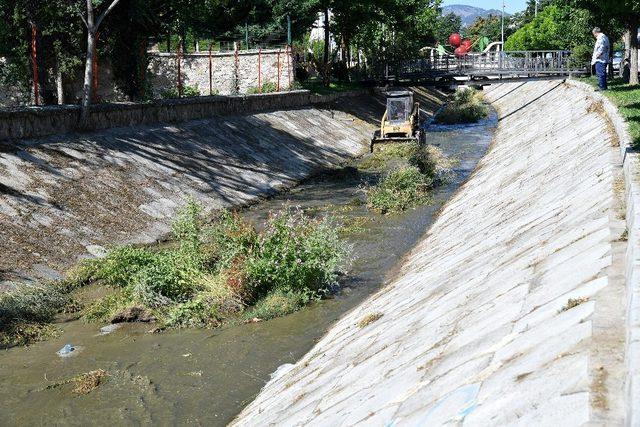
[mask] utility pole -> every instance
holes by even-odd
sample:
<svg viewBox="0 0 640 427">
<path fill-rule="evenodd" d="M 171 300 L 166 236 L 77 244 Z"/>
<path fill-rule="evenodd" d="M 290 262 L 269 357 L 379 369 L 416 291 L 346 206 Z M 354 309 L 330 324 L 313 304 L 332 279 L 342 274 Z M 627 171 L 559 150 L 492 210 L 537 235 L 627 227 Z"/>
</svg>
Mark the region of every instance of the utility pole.
<svg viewBox="0 0 640 427">
<path fill-rule="evenodd" d="M 291 19 L 290 14 L 287 14 L 287 43 L 290 47 L 292 42 L 291 31 Z"/>
<path fill-rule="evenodd" d="M 503 0 L 502 5 L 501 27 L 501 46 L 500 55 L 499 66 L 502 70 L 503 63 L 504 47 L 505 40 L 504 39 L 504 29 L 505 7 L 505 1 Z"/>
<path fill-rule="evenodd" d="M 248 22 L 246 22 L 245 25 L 245 49 L 248 50 L 249 50 L 249 37 Z"/>
<path fill-rule="evenodd" d="M 534 11 L 534 16 L 537 17 L 538 13 L 538 0 L 534 0 L 535 7 L 534 9 L 535 13 Z"/>
</svg>

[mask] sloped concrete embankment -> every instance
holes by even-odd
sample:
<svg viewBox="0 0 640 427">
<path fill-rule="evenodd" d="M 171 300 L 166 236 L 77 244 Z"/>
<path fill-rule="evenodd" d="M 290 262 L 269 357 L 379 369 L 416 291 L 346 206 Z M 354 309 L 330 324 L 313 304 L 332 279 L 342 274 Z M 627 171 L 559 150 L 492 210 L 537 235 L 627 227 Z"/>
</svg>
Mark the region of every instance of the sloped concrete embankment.
<svg viewBox="0 0 640 427">
<path fill-rule="evenodd" d="M 625 337 L 624 318 L 624 216 L 615 189 L 622 181 L 615 135 L 601 110 L 585 92 L 558 82 L 540 82 L 487 87 L 487 97 L 500 112 L 500 124 L 492 147 L 471 179 L 445 207 L 438 219 L 406 261 L 398 278 L 338 322 L 313 350 L 293 367 L 281 369 L 237 419 L 236 425 L 438 425 L 449 423 L 472 425 L 582 425 L 590 421 L 616 425 L 624 422 Z"/>
<path fill-rule="evenodd" d="M 569 80 L 568 84 L 590 94 L 600 105 L 610 120 L 610 125 L 619 141 L 620 155 L 623 163 L 624 179 L 624 202 L 627 239 L 628 243 L 626 247 L 624 268 L 626 295 L 626 346 L 625 358 L 626 370 L 625 381 L 626 423 L 631 426 L 640 426 L 640 154 L 633 144 L 625 121 L 614 106 L 603 94 L 593 93 L 591 87 L 583 83 Z"/>
<path fill-rule="evenodd" d="M 172 216 L 188 196 L 193 196 L 209 209 L 242 205 L 287 187 L 321 169 L 334 166 L 361 152 L 367 144 L 381 105 L 371 97 L 366 96 L 343 101 L 352 114 L 339 111 L 339 106 L 311 107 L 246 115 L 234 115 L 178 124 L 114 129 L 95 133 L 54 136 L 43 139 L 15 141 L 0 146 L 0 284 L 16 281 L 54 278 L 82 257 L 103 253 L 106 246 L 127 243 L 150 243 L 167 233 Z"/>
</svg>

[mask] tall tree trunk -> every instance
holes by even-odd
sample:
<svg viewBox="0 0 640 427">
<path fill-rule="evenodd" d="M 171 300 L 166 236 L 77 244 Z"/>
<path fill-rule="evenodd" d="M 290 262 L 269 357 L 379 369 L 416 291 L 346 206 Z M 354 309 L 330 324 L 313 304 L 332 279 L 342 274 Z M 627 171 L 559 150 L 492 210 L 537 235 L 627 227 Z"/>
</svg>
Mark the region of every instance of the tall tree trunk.
<svg viewBox="0 0 640 427">
<path fill-rule="evenodd" d="M 56 66 L 56 86 L 57 98 L 57 102 L 60 106 L 64 104 L 64 96 L 63 81 L 62 72 L 58 63 Z"/>
<path fill-rule="evenodd" d="M 87 37 L 87 48 L 85 62 L 85 67 L 83 89 L 83 95 L 81 105 L 81 123 L 84 124 L 87 118 L 93 94 L 93 64 L 96 40 L 94 29 L 92 28 L 88 30 Z"/>
<path fill-rule="evenodd" d="M 623 53 L 623 57 L 620 64 L 619 72 L 619 76 L 620 78 L 624 78 L 625 62 L 625 60 L 629 60 L 630 56 L 630 34 L 631 34 L 629 30 L 626 30 L 623 36 L 623 39 L 625 48 Z"/>
<path fill-rule="evenodd" d="M 107 9 L 94 20 L 94 13 L 92 0 L 86 0 L 86 6 L 87 14 L 86 18 L 80 15 L 87 29 L 87 47 L 85 63 L 85 69 L 83 87 L 83 95 L 81 105 L 80 127 L 86 126 L 90 106 L 92 98 L 94 60 L 94 56 L 96 44 L 96 34 L 103 20 L 119 2 L 119 0 L 112 0 Z"/>
<path fill-rule="evenodd" d="M 329 15 L 329 9 L 325 7 L 324 12 L 324 44 L 323 67 L 323 77 L 324 85 L 328 87 L 330 84 L 329 54 L 330 46 L 330 38 Z"/>
<path fill-rule="evenodd" d="M 629 27 L 630 37 L 630 85 L 639 85 L 638 70 L 638 39 L 637 37 L 639 24 L 637 20 L 634 20 Z"/>
</svg>

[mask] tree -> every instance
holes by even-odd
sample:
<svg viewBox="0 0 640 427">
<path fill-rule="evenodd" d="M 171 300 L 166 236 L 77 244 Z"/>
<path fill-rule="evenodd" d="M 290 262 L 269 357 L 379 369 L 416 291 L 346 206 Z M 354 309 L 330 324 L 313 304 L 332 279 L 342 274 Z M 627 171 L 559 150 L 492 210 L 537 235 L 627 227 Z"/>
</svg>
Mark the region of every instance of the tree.
<svg viewBox="0 0 640 427">
<path fill-rule="evenodd" d="M 95 55 L 97 33 L 104 19 L 115 7 L 119 2 L 119 0 L 112 0 L 108 7 L 102 13 L 95 17 L 94 8 L 94 0 L 86 0 L 86 17 L 82 13 L 80 16 L 87 29 L 87 45 L 83 88 L 83 95 L 81 105 L 81 124 L 86 121 L 93 94 L 93 74 Z"/>
<path fill-rule="evenodd" d="M 462 22 L 460 16 L 451 13 L 439 16 L 437 19 L 437 27 L 435 33 L 436 41 L 442 44 L 446 44 L 449 37 L 452 33 L 459 33 L 462 28 Z"/>
<path fill-rule="evenodd" d="M 505 50 L 568 50 L 590 43 L 590 23 L 591 15 L 585 9 L 578 9 L 568 6 L 563 6 L 552 4 L 545 7 L 533 20 L 516 31 L 505 41 Z"/>
<path fill-rule="evenodd" d="M 475 42 L 477 40 L 483 37 L 487 37 L 490 42 L 496 42 L 501 40 L 502 30 L 502 20 L 501 16 L 495 15 L 490 15 L 486 17 L 478 17 L 464 32 L 465 37 Z M 511 17 L 505 17 L 505 39 L 511 36 L 515 30 L 513 27 Z"/>
<path fill-rule="evenodd" d="M 637 36 L 640 25 L 640 2 L 637 0 L 577 0 L 578 4 L 592 12 L 597 19 L 605 23 L 609 23 L 614 22 L 608 26 L 614 27 L 617 23 L 630 37 L 625 37 L 628 44 L 627 49 L 629 53 L 630 61 L 630 85 L 639 85 L 638 72 L 638 40 Z M 609 34 L 611 39 L 615 40 L 611 34 Z M 601 28 L 606 26 L 600 24 Z"/>
</svg>

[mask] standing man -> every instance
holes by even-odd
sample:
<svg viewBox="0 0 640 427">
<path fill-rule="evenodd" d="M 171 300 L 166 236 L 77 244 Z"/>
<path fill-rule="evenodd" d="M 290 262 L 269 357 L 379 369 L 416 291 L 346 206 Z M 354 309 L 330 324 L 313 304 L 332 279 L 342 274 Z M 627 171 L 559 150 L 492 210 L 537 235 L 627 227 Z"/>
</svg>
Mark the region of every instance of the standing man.
<svg viewBox="0 0 640 427">
<path fill-rule="evenodd" d="M 610 43 L 608 37 L 603 33 L 599 27 L 595 27 L 592 32 L 596 40 L 591 64 L 595 67 L 596 74 L 599 82 L 599 90 L 607 90 L 607 65 L 609 61 Z"/>
</svg>

